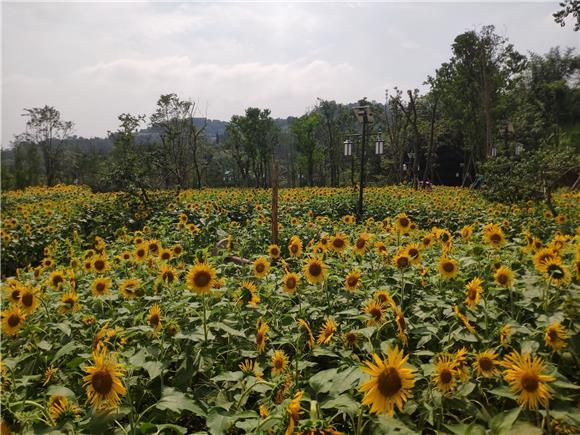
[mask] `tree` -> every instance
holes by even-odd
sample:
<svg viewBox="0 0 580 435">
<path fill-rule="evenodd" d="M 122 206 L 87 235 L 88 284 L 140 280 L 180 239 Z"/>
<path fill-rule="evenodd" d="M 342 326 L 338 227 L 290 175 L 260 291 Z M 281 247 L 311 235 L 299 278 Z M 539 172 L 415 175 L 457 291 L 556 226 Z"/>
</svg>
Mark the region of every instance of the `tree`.
<svg viewBox="0 0 580 435">
<path fill-rule="evenodd" d="M 29 117 L 26 124 L 27 128 L 26 136 L 28 140 L 38 145 L 42 153 L 45 168 L 46 182 L 47 186 L 52 186 L 56 183 L 64 144 L 64 140 L 68 138 L 73 128 L 73 123 L 69 121 L 62 121 L 60 111 L 50 106 L 45 106 L 40 108 L 25 109 L 23 116 Z"/>
<path fill-rule="evenodd" d="M 576 20 L 574 24 L 574 31 L 580 30 L 580 0 L 564 0 L 559 4 L 561 9 L 555 12 L 553 15 L 555 22 L 560 24 L 562 27 L 566 25 L 565 20 L 571 14 Z"/>
<path fill-rule="evenodd" d="M 315 162 L 318 158 L 318 152 L 319 150 L 317 138 L 317 132 L 319 125 L 320 115 L 316 112 L 311 112 L 313 113 L 303 115 L 303 116 L 295 120 L 291 126 L 291 130 L 296 140 L 296 147 L 301 158 L 305 160 L 307 178 L 309 186 L 314 186 L 314 170 Z"/>
</svg>

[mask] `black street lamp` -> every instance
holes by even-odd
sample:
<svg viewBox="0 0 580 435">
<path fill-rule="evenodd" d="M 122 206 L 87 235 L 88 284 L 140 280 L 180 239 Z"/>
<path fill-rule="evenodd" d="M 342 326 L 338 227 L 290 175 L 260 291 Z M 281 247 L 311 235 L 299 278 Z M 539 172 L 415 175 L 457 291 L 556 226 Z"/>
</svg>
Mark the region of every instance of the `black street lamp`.
<svg viewBox="0 0 580 435">
<path fill-rule="evenodd" d="M 364 214 L 364 197 L 366 149 L 368 146 L 368 134 L 367 130 L 369 125 L 373 123 L 373 116 L 369 106 L 360 106 L 353 109 L 358 120 L 362 125 L 362 135 L 354 134 L 348 136 L 361 136 L 360 159 L 360 172 L 359 195 L 357 213 L 358 222 L 362 222 Z M 384 142 L 379 131 L 376 138 L 375 145 L 375 154 L 380 157 L 384 152 Z M 344 155 L 348 157 L 352 155 L 352 147 L 353 143 L 351 139 L 347 138 L 344 142 Z"/>
</svg>

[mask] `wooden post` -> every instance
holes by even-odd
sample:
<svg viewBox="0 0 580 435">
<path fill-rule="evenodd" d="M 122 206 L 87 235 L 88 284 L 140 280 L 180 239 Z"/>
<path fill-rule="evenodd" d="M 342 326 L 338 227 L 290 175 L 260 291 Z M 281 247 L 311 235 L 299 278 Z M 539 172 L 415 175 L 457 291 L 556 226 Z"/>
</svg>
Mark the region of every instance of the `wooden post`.
<svg viewBox="0 0 580 435">
<path fill-rule="evenodd" d="M 278 162 L 273 159 L 272 162 L 272 172 L 271 176 L 272 192 L 271 222 L 272 228 L 272 235 L 271 244 L 278 244 L 278 182 L 279 184 L 278 175 Z"/>
</svg>

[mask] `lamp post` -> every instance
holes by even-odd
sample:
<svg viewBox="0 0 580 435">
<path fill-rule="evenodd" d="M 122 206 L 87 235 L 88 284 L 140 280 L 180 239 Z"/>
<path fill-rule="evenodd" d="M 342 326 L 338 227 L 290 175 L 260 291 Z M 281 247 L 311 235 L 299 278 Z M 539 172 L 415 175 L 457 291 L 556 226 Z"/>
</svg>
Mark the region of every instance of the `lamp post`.
<svg viewBox="0 0 580 435">
<path fill-rule="evenodd" d="M 368 134 L 367 130 L 369 125 L 373 123 L 373 116 L 369 106 L 360 106 L 353 109 L 358 120 L 362 125 L 361 143 L 360 150 L 360 172 L 359 195 L 357 213 L 358 222 L 362 221 L 364 214 L 364 193 L 365 177 L 366 149 L 368 145 Z M 379 130 L 375 143 L 375 154 L 379 156 L 383 154 L 384 150 L 384 143 Z M 352 155 L 352 147 L 353 143 L 351 139 L 347 138 L 344 142 L 344 155 L 348 157 Z M 359 136 L 358 134 L 348 136 Z"/>
</svg>

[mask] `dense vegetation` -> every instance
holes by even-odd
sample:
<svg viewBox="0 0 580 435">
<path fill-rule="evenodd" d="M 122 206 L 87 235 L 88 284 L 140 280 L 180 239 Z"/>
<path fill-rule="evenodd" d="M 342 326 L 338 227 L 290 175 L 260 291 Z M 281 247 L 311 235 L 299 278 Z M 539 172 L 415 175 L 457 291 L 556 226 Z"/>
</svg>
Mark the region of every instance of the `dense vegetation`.
<svg viewBox="0 0 580 435">
<path fill-rule="evenodd" d="M 298 117 L 274 120 L 267 108 L 250 108 L 226 122 L 205 120 L 194 103 L 175 94 L 161 95 L 149 115 L 123 114 L 119 116 L 119 127 L 105 138 L 84 139 L 72 136 L 73 124 L 62 120 L 57 109 L 48 106 L 26 109 L 27 133 L 15 138 L 12 149 L 2 151 L 2 184 L 4 189 L 59 183 L 90 185 L 94 190 L 137 192 L 150 188 L 177 188 L 229 186 L 266 187 L 270 185 L 272 159 L 279 163 L 281 186 L 351 186 L 358 180 L 360 140 L 360 127 L 351 107 L 363 104 L 371 105 L 375 122 L 369 127 L 366 165 L 369 182 L 379 184 L 431 180 L 434 184 L 461 185 L 479 184 L 481 175 L 491 197 L 505 196 L 507 200 L 539 197 L 561 185 L 573 185 L 578 175 L 578 145 L 580 141 L 580 57 L 571 49 L 553 48 L 548 54 L 521 53 L 491 26 L 457 35 L 452 44 L 452 57 L 426 79 L 427 91 L 388 89 L 384 102 L 361 101 L 345 104 L 318 99 L 310 111 Z M 343 157 L 343 142 L 347 137 L 355 141 L 353 157 Z M 373 155 L 374 142 L 380 135 L 385 141 L 385 155 Z M 511 185 L 527 186 L 519 191 L 507 190 L 502 173 L 514 178 Z M 551 169 L 542 173 L 542 155 L 551 158 Z"/>
<path fill-rule="evenodd" d="M 578 288 L 580 277 L 579 194 L 562 191 L 552 197 L 559 214 L 554 216 L 544 203 L 531 201 L 509 205 L 489 202 L 472 189 L 436 187 L 429 191 L 402 186 L 367 189 L 365 221 L 355 222 L 356 192 L 349 188 L 281 189 L 278 245 L 270 244 L 270 191 L 259 189 L 215 189 L 147 192 L 146 204 L 122 193 L 93 193 L 85 187 L 60 186 L 5 193 L 2 198 L 2 268 L 19 267 L 3 284 L 1 368 L 2 429 L 26 433 L 220 433 L 476 433 L 574 433 L 578 431 Z"/>
</svg>

